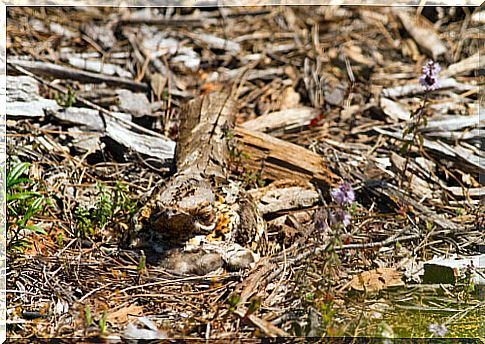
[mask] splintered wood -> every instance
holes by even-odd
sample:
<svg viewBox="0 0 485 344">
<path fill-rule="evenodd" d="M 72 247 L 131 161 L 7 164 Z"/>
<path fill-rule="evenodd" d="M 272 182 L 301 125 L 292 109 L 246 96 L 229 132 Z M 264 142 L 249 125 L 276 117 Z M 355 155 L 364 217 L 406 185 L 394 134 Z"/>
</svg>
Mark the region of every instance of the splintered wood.
<svg viewBox="0 0 485 344">
<path fill-rule="evenodd" d="M 332 186 L 336 185 L 342 180 L 329 169 L 323 157 L 300 146 L 275 138 L 270 135 L 246 129 L 239 127 L 235 127 L 235 139 L 238 141 L 240 149 L 250 157 L 244 161 L 251 169 L 260 172 L 263 179 L 277 180 L 290 179 L 313 182 L 324 187 Z"/>
</svg>

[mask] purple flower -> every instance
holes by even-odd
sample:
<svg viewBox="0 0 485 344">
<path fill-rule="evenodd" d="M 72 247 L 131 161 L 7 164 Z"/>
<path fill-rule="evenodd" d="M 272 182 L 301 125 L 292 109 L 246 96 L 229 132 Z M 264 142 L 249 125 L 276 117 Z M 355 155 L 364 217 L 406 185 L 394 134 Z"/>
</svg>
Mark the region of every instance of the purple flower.
<svg viewBox="0 0 485 344">
<path fill-rule="evenodd" d="M 330 225 L 333 227 L 339 224 L 343 224 L 344 228 L 351 224 L 351 218 L 350 214 L 345 211 L 341 209 L 339 209 L 335 212 L 331 212 L 329 218 Z"/>
<path fill-rule="evenodd" d="M 341 217 L 342 222 L 345 228 L 346 227 L 351 224 L 351 218 L 350 214 L 346 212 L 342 212 Z"/>
<path fill-rule="evenodd" d="M 419 79 L 420 83 L 424 86 L 425 86 L 427 90 L 432 90 L 436 89 L 438 85 L 438 81 L 437 76 L 441 69 L 438 63 L 434 62 L 433 60 L 429 60 L 423 67 L 422 70 L 423 73 Z"/>
<path fill-rule="evenodd" d="M 332 198 L 337 204 L 341 206 L 345 204 L 351 204 L 355 199 L 355 194 L 350 183 L 346 182 L 341 183 L 338 188 L 336 188 L 332 189 L 330 193 Z"/>
<path fill-rule="evenodd" d="M 429 332 L 437 336 L 441 337 L 445 336 L 448 331 L 448 330 L 445 325 L 441 324 L 433 323 L 435 324 L 430 324 L 428 327 Z"/>
</svg>

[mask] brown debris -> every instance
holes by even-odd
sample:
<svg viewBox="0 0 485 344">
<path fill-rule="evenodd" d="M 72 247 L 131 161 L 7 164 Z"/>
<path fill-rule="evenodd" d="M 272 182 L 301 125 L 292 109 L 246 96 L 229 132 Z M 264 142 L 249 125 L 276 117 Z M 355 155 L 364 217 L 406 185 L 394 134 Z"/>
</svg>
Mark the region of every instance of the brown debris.
<svg viewBox="0 0 485 344">
<path fill-rule="evenodd" d="M 434 255 L 446 262 L 450 256 L 475 256 L 483 250 L 485 240 L 481 178 L 484 173 L 480 90 L 483 86 L 480 8 L 440 7 L 325 6 L 221 7 L 214 1 L 203 2 L 213 7 L 7 7 L 7 145 L 9 162 L 31 162 L 17 191 L 31 191 L 50 200 L 22 226 L 21 213 L 10 211 L 21 204 L 7 200 L 7 332 L 9 337 L 66 338 L 94 336 L 96 340 L 148 339 L 251 340 L 260 337 L 376 336 L 375 329 L 388 320 L 382 317 L 410 309 L 452 321 L 484 305 L 472 295 L 463 303 L 467 282 L 456 278 L 454 286 L 427 284 L 422 278 L 423 265 Z M 352 185 L 357 201 L 347 209 L 351 217 L 348 226 L 332 226 L 339 207 L 328 192 L 345 180 Z M 436 88 L 429 92 L 419 81 L 423 64 L 432 57 L 442 68 Z M 414 141 L 410 132 L 422 106 L 426 119 Z M 467 318 L 467 326 L 453 335 L 477 337 L 477 331 L 464 332 L 476 325 Z M 428 330 L 411 323 L 416 336 L 429 336 Z M 481 268 L 463 268 L 465 280 Z M 127 238 L 147 244 L 134 247 L 125 246 Z"/>
<path fill-rule="evenodd" d="M 398 287 L 404 286 L 404 282 L 402 280 L 402 274 L 393 268 L 380 268 L 378 269 L 364 272 L 353 278 L 350 284 L 351 288 L 357 291 L 371 293 L 375 293 L 387 288 Z"/>
</svg>

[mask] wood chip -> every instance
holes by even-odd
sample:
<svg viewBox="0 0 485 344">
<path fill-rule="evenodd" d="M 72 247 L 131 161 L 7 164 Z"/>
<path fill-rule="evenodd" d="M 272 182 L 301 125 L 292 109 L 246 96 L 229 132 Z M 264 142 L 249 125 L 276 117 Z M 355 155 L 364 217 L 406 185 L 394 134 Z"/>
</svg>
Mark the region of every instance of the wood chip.
<svg viewBox="0 0 485 344">
<path fill-rule="evenodd" d="M 162 164 L 172 160 L 175 154 L 175 142 L 168 139 L 163 139 L 160 137 L 150 136 L 146 134 L 139 134 L 134 132 L 131 127 L 121 122 L 113 121 L 109 121 L 106 128 L 106 132 L 108 136 L 126 147 L 134 150 L 138 152 L 152 157 L 158 159 Z"/>
<path fill-rule="evenodd" d="M 139 316 L 143 314 L 143 306 L 131 305 L 130 306 L 124 307 L 114 312 L 108 314 L 107 319 L 107 321 L 111 323 L 112 324 L 123 324 L 127 322 L 129 320 L 129 316 Z"/>
<path fill-rule="evenodd" d="M 292 108 L 266 114 L 245 122 L 240 126 L 250 130 L 265 132 L 268 133 L 272 132 L 289 131 L 303 127 L 304 125 L 308 125 L 318 114 L 320 110 L 308 107 L 302 107 L 298 108 Z"/>
<path fill-rule="evenodd" d="M 55 100 L 43 98 L 39 94 L 39 83 L 34 79 L 28 76 L 7 76 L 6 85 L 7 100 L 6 107 L 6 114 L 10 116 L 31 117 L 43 117 L 46 110 L 53 110 L 60 109 L 60 107 Z"/>
<path fill-rule="evenodd" d="M 263 215 L 284 211 L 293 210 L 310 207 L 318 203 L 320 198 L 318 193 L 311 184 L 303 185 L 290 181 L 279 181 L 269 185 L 268 187 L 260 188 L 249 192 L 258 203 L 259 201 L 258 207 Z"/>
<path fill-rule="evenodd" d="M 123 87 L 134 90 L 143 91 L 147 91 L 148 87 L 146 84 L 140 83 L 129 79 L 106 75 L 98 73 L 89 72 L 46 62 L 32 61 L 28 61 L 16 59 L 9 59 L 7 63 L 22 67 L 35 74 L 51 77 L 55 77 L 76 80 L 83 82 L 100 83 L 104 82 L 108 84 Z"/>
<path fill-rule="evenodd" d="M 419 46 L 432 56 L 436 60 L 440 55 L 444 54 L 448 50 L 435 31 L 421 16 L 412 16 L 405 11 L 404 8 L 393 8 L 393 13 L 399 17 L 403 25 Z"/>
<path fill-rule="evenodd" d="M 380 105 L 384 113 L 387 115 L 395 122 L 400 121 L 398 120 L 406 121 L 410 120 L 411 116 L 411 114 L 409 110 L 404 106 L 387 98 L 381 98 L 380 101 Z"/>
<path fill-rule="evenodd" d="M 379 268 L 374 270 L 366 271 L 358 275 L 353 278 L 350 284 L 351 288 L 357 291 L 361 292 L 376 293 L 382 290 L 395 287 L 401 287 L 406 284 L 402 281 L 402 273 L 398 271 L 394 268 Z"/>
<path fill-rule="evenodd" d="M 217 49 L 225 50 L 231 53 L 236 54 L 241 50 L 240 44 L 226 39 L 223 39 L 214 35 L 206 34 L 201 34 L 191 33 L 187 35 L 208 45 L 210 48 Z"/>
<path fill-rule="evenodd" d="M 151 114 L 151 106 L 146 95 L 142 93 L 134 93 L 128 90 L 121 89 L 117 91 L 118 97 L 118 102 L 117 106 L 120 112 L 125 112 L 129 113 L 135 117 L 147 116 Z"/>
<path fill-rule="evenodd" d="M 452 77 L 458 75 L 462 75 L 467 74 L 473 71 L 477 72 L 481 69 L 485 69 L 485 60 L 483 57 L 484 51 L 475 53 L 475 54 L 456 63 L 451 65 L 446 69 L 440 73 L 440 77 Z"/>
<path fill-rule="evenodd" d="M 426 88 L 422 85 L 416 82 L 417 83 L 409 83 L 402 86 L 399 86 L 383 89 L 381 93 L 382 96 L 390 98 L 396 98 L 415 95 L 419 94 L 423 94 L 426 92 Z M 455 79 L 451 78 L 445 79 L 439 79 L 438 81 L 437 90 L 446 89 L 454 89 L 463 92 L 472 90 L 476 88 L 476 86 L 471 85 L 457 82 Z"/>
</svg>

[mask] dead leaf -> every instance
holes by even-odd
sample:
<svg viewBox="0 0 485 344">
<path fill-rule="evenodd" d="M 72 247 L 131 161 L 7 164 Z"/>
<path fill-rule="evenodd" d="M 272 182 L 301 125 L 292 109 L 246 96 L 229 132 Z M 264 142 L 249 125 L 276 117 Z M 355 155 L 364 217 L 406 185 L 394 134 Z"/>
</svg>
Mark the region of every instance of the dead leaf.
<svg viewBox="0 0 485 344">
<path fill-rule="evenodd" d="M 281 110 L 293 108 L 298 107 L 301 98 L 299 93 L 295 91 L 292 87 L 288 87 L 283 91 L 281 101 Z"/>
<path fill-rule="evenodd" d="M 424 17 L 418 16 L 413 16 L 401 10 L 393 9 L 394 13 L 398 16 L 406 30 L 419 46 L 427 51 L 436 61 L 437 57 L 445 53 L 447 49 L 434 28 L 426 21 Z"/>
<path fill-rule="evenodd" d="M 159 73 L 155 73 L 150 76 L 150 82 L 152 90 L 154 93 L 158 101 L 160 101 L 167 82 L 167 78 L 163 76 Z"/>
<path fill-rule="evenodd" d="M 351 288 L 358 291 L 364 292 L 374 293 L 392 287 L 404 286 L 404 283 L 401 278 L 403 274 L 394 268 L 379 268 L 374 270 L 366 271 L 358 275 L 353 278 L 350 284 Z"/>
<path fill-rule="evenodd" d="M 348 57 L 354 62 L 358 64 L 360 64 L 368 66 L 372 66 L 376 63 L 364 55 L 361 48 L 357 46 L 347 46 L 343 48 L 343 50 L 344 54 Z"/>
<path fill-rule="evenodd" d="M 107 319 L 108 322 L 113 323 L 124 323 L 128 321 L 128 316 L 138 316 L 142 315 L 143 311 L 143 306 L 130 305 L 130 306 L 123 308 L 119 309 L 119 310 L 112 313 L 108 314 Z"/>
</svg>

